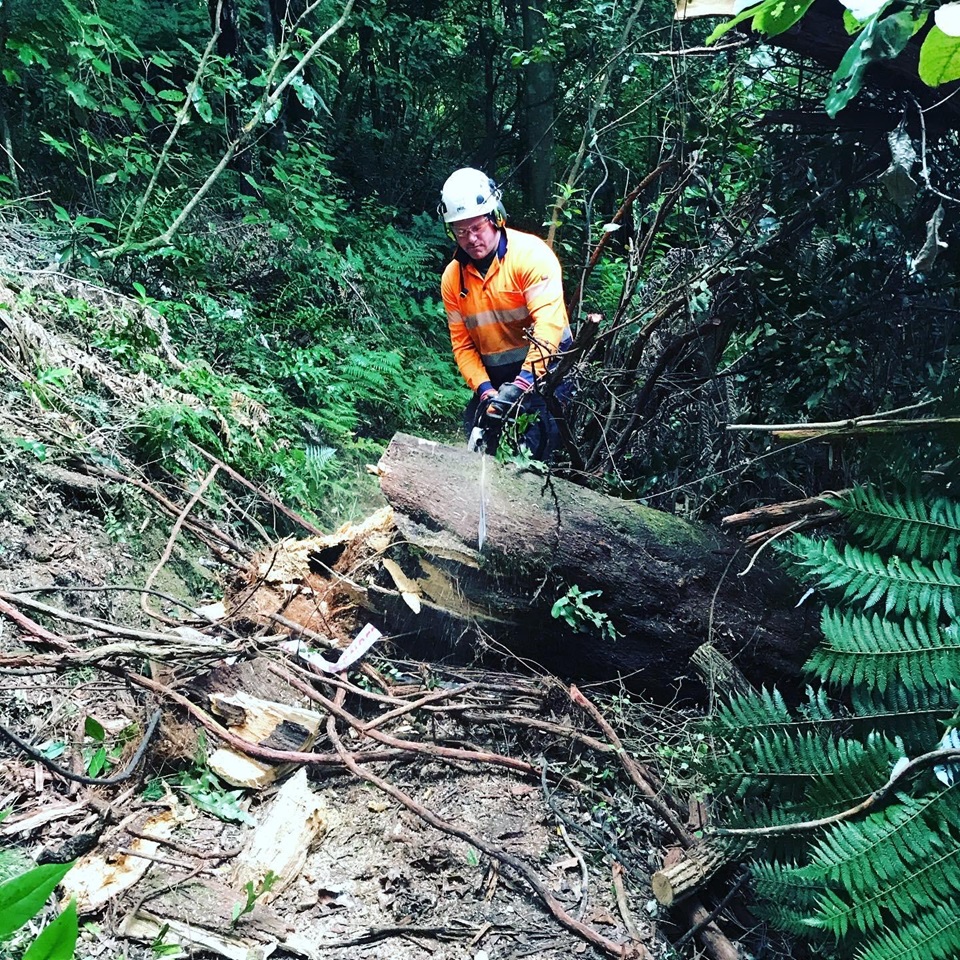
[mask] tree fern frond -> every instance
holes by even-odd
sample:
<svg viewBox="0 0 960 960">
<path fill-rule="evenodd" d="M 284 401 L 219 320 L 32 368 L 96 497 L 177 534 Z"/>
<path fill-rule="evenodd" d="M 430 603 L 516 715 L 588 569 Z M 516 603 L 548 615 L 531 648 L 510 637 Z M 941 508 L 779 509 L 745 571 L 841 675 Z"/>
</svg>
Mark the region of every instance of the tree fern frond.
<svg viewBox="0 0 960 960">
<path fill-rule="evenodd" d="M 814 911 L 825 889 L 823 878 L 808 866 L 799 866 L 794 863 L 787 863 L 754 861 L 750 865 L 750 872 L 759 902 L 755 908 L 759 916 L 775 924 L 778 928 L 798 935 L 809 936 L 811 931 L 809 918 Z"/>
<path fill-rule="evenodd" d="M 940 627 L 934 616 L 908 617 L 901 622 L 882 617 L 876 613 L 869 615 L 853 611 L 841 612 L 827 607 L 822 616 L 823 641 L 811 655 L 805 668 L 824 682 L 840 687 L 859 686 L 877 689 L 881 694 L 892 684 L 901 684 L 912 690 L 946 685 L 960 675 L 960 639 L 956 624 Z"/>
<path fill-rule="evenodd" d="M 734 734 L 739 739 L 747 739 L 753 734 L 761 730 L 784 726 L 792 726 L 796 723 L 781 693 L 776 688 L 769 690 L 763 687 L 761 690 L 735 695 L 720 703 L 709 723 L 709 730 L 717 736 L 726 737 Z"/>
<path fill-rule="evenodd" d="M 943 723 L 955 713 L 960 702 L 960 690 L 955 686 L 913 690 L 901 685 L 891 685 L 883 695 L 874 689 L 854 688 L 851 692 L 852 722 L 858 725 L 867 724 L 870 729 L 883 730 L 901 740 L 906 751 L 913 753 L 926 751 L 942 734 Z"/>
<path fill-rule="evenodd" d="M 917 798 L 904 794 L 898 795 L 897 802 L 872 812 L 861 821 L 847 821 L 835 825 L 817 841 L 812 851 L 811 869 L 844 888 L 857 898 L 870 895 L 886 882 L 906 871 L 916 870 L 938 849 L 942 849 L 947 841 L 941 834 L 940 826 L 942 819 L 953 820 L 958 812 L 955 796 L 947 789 Z"/>
<path fill-rule="evenodd" d="M 900 923 L 913 918 L 940 902 L 944 896 L 956 897 L 960 893 L 960 846 L 956 845 L 944 851 L 930 851 L 910 873 L 900 873 L 894 877 L 886 878 L 873 889 L 858 897 L 851 897 L 847 890 L 841 895 L 828 889 L 821 899 L 817 915 L 812 922 L 820 928 L 838 937 L 845 937 L 853 930 L 863 933 L 888 925 L 892 921 Z"/>
<path fill-rule="evenodd" d="M 809 732 L 757 736 L 750 742 L 717 758 L 719 772 L 726 775 L 729 786 L 738 797 L 744 797 L 756 790 L 802 790 L 807 800 L 832 809 L 841 809 L 864 797 L 887 779 L 891 765 L 902 754 L 896 745 L 873 733 L 863 741 L 839 737 L 829 738 Z"/>
<path fill-rule="evenodd" d="M 856 952 L 857 960 L 955 960 L 960 954 L 960 913 L 957 909 L 955 899 L 951 898 L 911 922 L 882 933 L 863 943 Z"/>
<path fill-rule="evenodd" d="M 913 617 L 946 615 L 952 618 L 956 616 L 956 602 L 960 595 L 960 580 L 949 560 L 934 560 L 929 566 L 918 559 L 906 559 L 895 556 L 886 560 L 878 554 L 847 544 L 841 553 L 832 541 L 819 541 L 798 534 L 788 551 L 796 564 L 818 578 L 823 588 L 841 592 L 844 603 L 861 603 L 866 610 L 882 602 L 886 613 L 907 614 Z"/>
<path fill-rule="evenodd" d="M 853 534 L 867 547 L 878 550 L 890 548 L 901 554 L 914 555 L 928 561 L 946 556 L 956 565 L 960 548 L 960 504 L 944 498 L 907 493 L 895 498 L 887 498 L 872 487 L 858 487 L 843 497 L 834 499 L 830 502 L 844 514 L 851 526 Z"/>
</svg>

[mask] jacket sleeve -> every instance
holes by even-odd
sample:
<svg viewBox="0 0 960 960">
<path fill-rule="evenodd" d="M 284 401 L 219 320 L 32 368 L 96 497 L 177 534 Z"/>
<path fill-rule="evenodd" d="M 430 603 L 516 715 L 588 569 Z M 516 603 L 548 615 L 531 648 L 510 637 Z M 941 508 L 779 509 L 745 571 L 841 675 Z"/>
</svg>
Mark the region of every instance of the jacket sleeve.
<svg viewBox="0 0 960 960">
<path fill-rule="evenodd" d="M 533 322 L 533 341 L 522 369 L 539 378 L 545 374 L 548 366 L 558 353 L 561 341 L 570 333 L 563 293 L 561 266 L 555 255 L 546 244 L 537 245 L 523 266 L 520 277 L 526 305 Z"/>
<path fill-rule="evenodd" d="M 444 273 L 441 286 L 441 291 L 446 313 L 453 355 L 462 376 L 471 390 L 475 391 L 484 383 L 490 381 L 481 356 L 468 331 L 459 305 L 459 295 L 455 278 L 456 270 L 448 268 Z"/>
</svg>

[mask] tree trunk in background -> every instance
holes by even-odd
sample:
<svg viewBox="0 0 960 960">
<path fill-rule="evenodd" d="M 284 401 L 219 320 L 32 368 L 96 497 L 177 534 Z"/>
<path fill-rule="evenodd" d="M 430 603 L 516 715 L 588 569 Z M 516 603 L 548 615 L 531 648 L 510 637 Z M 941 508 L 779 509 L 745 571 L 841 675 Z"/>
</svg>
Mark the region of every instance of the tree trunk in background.
<svg viewBox="0 0 960 960">
<path fill-rule="evenodd" d="M 240 48 L 240 35 L 239 16 L 236 0 L 223 0 L 219 12 L 219 22 L 220 32 L 217 42 L 217 53 L 222 57 L 231 59 L 238 69 L 242 69 L 242 60 Z M 226 138 L 228 142 L 234 142 L 238 137 L 240 130 L 240 122 L 236 97 L 228 92 L 224 96 L 224 110 Z M 238 150 L 229 162 L 230 169 L 243 173 L 250 173 L 251 166 L 249 150 Z M 212 30 L 217 28 L 217 0 L 208 0 L 207 4 Z M 239 188 L 248 196 L 253 189 L 242 179 Z"/>
<path fill-rule="evenodd" d="M 524 68 L 522 107 L 520 131 L 523 154 L 521 173 L 525 201 L 529 208 L 542 217 L 553 197 L 554 109 L 555 82 L 553 62 L 535 59 Z M 542 0 L 523 0 L 521 12 L 522 18 L 524 47 L 528 52 L 539 46 L 545 37 L 547 29 Z"/>
<path fill-rule="evenodd" d="M 803 590 L 774 569 L 757 563 L 747 577 L 738 576 L 751 559 L 716 531 L 634 503 L 615 499 L 563 481 L 479 457 L 469 451 L 398 434 L 380 461 L 381 488 L 392 508 L 401 537 L 385 554 L 402 568 L 393 583 L 408 596 L 374 587 L 370 595 L 391 633 L 407 631 L 451 645 L 477 643 L 476 625 L 521 657 L 533 658 L 558 673 L 602 679 L 634 673 L 633 685 L 653 691 L 668 689 L 695 675 L 688 658 L 708 638 L 753 679 L 769 683 L 797 673 L 817 637 L 813 607 L 794 608 Z M 551 616 L 551 606 L 574 584 L 582 591 L 601 590 L 588 604 L 609 619 L 619 636 L 611 641 L 594 628 L 578 633 Z M 477 551 L 481 469 L 486 469 L 486 543 Z M 418 592 L 423 604 L 417 615 L 409 608 L 410 594 Z"/>
</svg>

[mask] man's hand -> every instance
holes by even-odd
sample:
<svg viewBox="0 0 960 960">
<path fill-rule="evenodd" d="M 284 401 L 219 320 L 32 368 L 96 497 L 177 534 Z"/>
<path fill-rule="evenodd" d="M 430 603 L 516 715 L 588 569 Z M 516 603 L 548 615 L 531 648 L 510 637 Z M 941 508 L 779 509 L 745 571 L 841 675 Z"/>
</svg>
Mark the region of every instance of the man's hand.
<svg viewBox="0 0 960 960">
<path fill-rule="evenodd" d="M 502 385 L 486 407 L 486 416 L 492 420 L 502 421 L 512 414 L 519 412 L 521 401 L 530 386 L 527 382 L 518 377 L 515 381 Z"/>
</svg>

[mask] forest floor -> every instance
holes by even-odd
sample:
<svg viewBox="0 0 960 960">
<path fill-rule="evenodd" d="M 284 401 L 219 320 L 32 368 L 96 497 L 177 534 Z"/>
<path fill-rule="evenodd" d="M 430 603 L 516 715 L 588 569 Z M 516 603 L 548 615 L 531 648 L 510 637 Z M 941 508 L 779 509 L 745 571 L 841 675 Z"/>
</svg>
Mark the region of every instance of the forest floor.
<svg viewBox="0 0 960 960">
<path fill-rule="evenodd" d="M 11 876 L 35 860 L 76 861 L 62 889 L 79 900 L 82 924 L 77 958 L 303 956 L 307 957 L 486 960 L 618 956 L 717 956 L 716 943 L 703 954 L 693 939 L 678 952 L 671 944 L 689 928 L 690 916 L 669 916 L 652 900 L 650 878 L 676 840 L 624 771 L 617 747 L 554 678 L 461 665 L 409 662 L 396 647 L 379 647 L 346 673 L 316 678 L 280 646 L 285 631 L 246 632 L 213 615 L 232 578 L 255 567 L 263 542 L 246 546 L 239 520 L 224 533 L 199 481 L 180 487 L 163 463 L 137 464 L 118 438 L 156 384 L 92 352 L 74 318 L 31 312 L 30 300 L 79 295 L 74 280 L 38 273 L 0 292 L 0 725 L 68 774 L 0 737 L 0 873 Z M 269 771 L 263 784 L 237 790 L 211 776 L 212 756 L 234 723 L 227 708 L 212 718 L 216 696 L 249 695 L 278 706 L 314 711 L 317 733 L 296 748 L 323 757 Z M 595 697 L 630 749 L 646 759 L 669 752 L 653 731 L 671 729 L 662 712 L 608 691 Z M 1 958 L 18 956 L 43 917 L 0 948 Z M 261 746 L 290 751 L 290 724 L 260 738 Z M 721 941 L 748 933 L 727 911 Z M 83 394 L 70 394 L 66 377 L 48 373 L 76 370 Z M 78 782 L 77 777 L 121 779 L 111 786 Z M 112 309 L 108 293 L 93 291 L 100 311 Z M 146 733 L 158 708 L 163 718 L 154 737 Z"/>
</svg>

